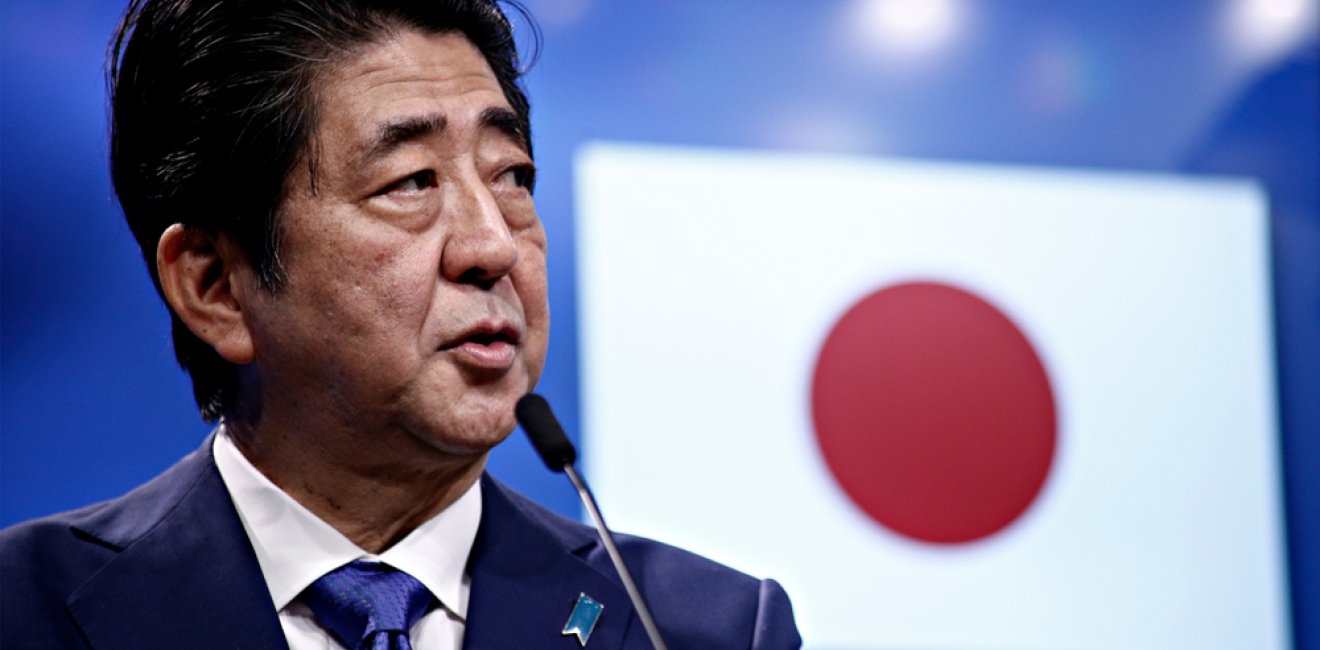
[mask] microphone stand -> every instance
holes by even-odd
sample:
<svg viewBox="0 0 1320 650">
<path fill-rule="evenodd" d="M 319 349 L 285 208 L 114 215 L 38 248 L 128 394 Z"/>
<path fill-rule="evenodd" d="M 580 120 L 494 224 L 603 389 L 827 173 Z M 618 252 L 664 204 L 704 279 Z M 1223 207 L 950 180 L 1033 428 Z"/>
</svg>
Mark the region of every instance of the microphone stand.
<svg viewBox="0 0 1320 650">
<path fill-rule="evenodd" d="M 577 491 L 584 505 L 595 523 L 601 539 L 640 617 L 647 634 L 656 650 L 668 650 L 660 634 L 658 628 L 640 591 L 637 587 L 614 542 L 612 534 L 607 527 L 590 490 L 575 470 L 572 464 L 565 464 L 563 470 Z"/>
<path fill-rule="evenodd" d="M 596 526 L 598 533 L 639 617 L 655 650 L 668 650 L 643 595 L 637 587 L 619 551 L 590 490 L 585 482 L 575 470 L 576 450 L 567 437 L 544 398 L 534 394 L 528 394 L 520 398 L 515 408 L 516 417 L 544 462 L 551 471 L 566 474 L 573 485 Z"/>
</svg>

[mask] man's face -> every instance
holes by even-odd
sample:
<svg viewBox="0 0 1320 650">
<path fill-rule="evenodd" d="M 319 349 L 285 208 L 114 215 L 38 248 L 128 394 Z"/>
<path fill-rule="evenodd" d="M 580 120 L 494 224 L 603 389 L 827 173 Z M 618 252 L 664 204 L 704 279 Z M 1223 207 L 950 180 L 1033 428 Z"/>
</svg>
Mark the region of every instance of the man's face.
<svg viewBox="0 0 1320 650">
<path fill-rule="evenodd" d="M 527 188 L 532 163 L 516 132 L 514 115 L 484 57 L 461 35 L 401 30 L 380 44 L 369 46 L 326 70 L 317 83 L 320 112 L 314 138 L 315 188 L 300 164 L 292 174 L 281 217 L 281 253 L 288 280 L 276 293 L 255 290 L 255 277 L 244 294 L 244 319 L 253 335 L 256 361 L 246 372 L 260 390 L 262 423 L 280 426 L 335 426 L 367 435 L 403 433 L 444 452 L 467 454 L 484 451 L 502 440 L 513 428 L 513 404 L 536 383 L 544 362 L 548 333 L 544 233 Z"/>
</svg>

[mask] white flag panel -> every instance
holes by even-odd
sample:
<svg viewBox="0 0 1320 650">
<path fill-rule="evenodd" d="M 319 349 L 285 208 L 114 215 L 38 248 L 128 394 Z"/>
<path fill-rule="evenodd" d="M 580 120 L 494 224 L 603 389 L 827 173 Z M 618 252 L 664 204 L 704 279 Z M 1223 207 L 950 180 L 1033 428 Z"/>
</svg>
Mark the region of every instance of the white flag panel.
<svg viewBox="0 0 1320 650">
<path fill-rule="evenodd" d="M 1271 334 L 1265 198 L 1254 184 L 1238 180 L 597 144 L 579 152 L 576 177 L 584 457 L 591 482 L 613 527 L 674 542 L 751 573 L 779 578 L 790 592 L 808 648 L 1197 648 L 1285 649 L 1288 640 Z M 962 289 L 997 307 L 1029 340 L 1047 373 L 1057 409 L 1057 443 L 1048 477 L 1035 500 L 1013 524 L 986 538 L 963 544 L 930 544 L 907 537 L 870 518 L 839 487 L 816 444 L 810 397 L 817 354 L 837 320 L 868 293 L 909 282 L 935 282 Z"/>
</svg>

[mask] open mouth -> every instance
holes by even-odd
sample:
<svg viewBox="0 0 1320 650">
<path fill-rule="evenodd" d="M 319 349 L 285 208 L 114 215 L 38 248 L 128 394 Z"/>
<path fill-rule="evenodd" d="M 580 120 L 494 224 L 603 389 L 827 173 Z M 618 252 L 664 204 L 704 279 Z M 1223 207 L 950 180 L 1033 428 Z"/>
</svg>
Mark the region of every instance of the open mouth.
<svg viewBox="0 0 1320 650">
<path fill-rule="evenodd" d="M 517 345 L 519 341 L 519 332 L 514 328 L 500 324 L 486 324 L 477 327 L 456 339 L 444 348 L 455 353 L 462 364 L 476 368 L 503 370 L 512 366 L 517 354 Z"/>
<path fill-rule="evenodd" d="M 464 337 L 460 343 L 471 343 L 488 346 L 497 343 L 501 343 L 516 344 L 511 332 L 504 330 L 493 332 L 477 332 Z"/>
<path fill-rule="evenodd" d="M 459 335 L 454 337 L 447 343 L 441 346 L 442 350 L 457 348 L 465 345 L 486 346 L 492 346 L 500 344 L 517 345 L 520 341 L 520 332 L 515 328 L 505 323 L 491 322 L 477 325 Z"/>
</svg>

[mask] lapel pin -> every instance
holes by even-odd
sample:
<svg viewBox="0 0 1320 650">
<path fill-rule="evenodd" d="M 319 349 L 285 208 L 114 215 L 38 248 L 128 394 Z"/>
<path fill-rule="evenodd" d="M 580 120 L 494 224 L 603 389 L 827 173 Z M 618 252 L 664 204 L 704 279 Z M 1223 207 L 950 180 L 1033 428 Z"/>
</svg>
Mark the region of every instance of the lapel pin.
<svg viewBox="0 0 1320 650">
<path fill-rule="evenodd" d="M 576 636 L 581 647 L 585 647 L 605 606 L 584 593 L 580 593 L 561 633 L 564 636 Z"/>
</svg>

